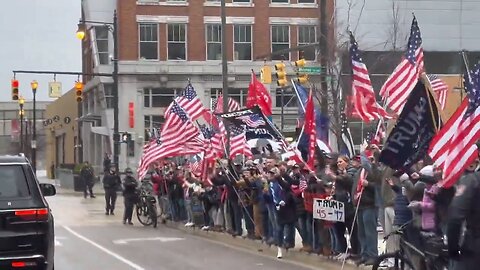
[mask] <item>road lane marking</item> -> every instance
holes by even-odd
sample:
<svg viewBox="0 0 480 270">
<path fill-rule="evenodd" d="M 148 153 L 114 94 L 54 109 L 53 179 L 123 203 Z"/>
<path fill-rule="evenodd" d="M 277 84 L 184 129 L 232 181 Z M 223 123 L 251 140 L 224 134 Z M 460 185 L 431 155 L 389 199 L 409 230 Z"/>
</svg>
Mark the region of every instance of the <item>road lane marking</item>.
<svg viewBox="0 0 480 270">
<path fill-rule="evenodd" d="M 185 239 L 183 238 L 165 237 L 156 237 L 154 238 L 138 238 L 122 239 L 114 240 L 113 243 L 123 245 L 128 243 L 129 242 L 148 241 L 154 241 L 167 242 L 180 241 Z"/>
<path fill-rule="evenodd" d="M 73 235 L 82 240 L 90 244 L 108 254 L 113 257 L 137 270 L 144 270 L 146 269 L 138 265 L 116 253 L 110 250 L 83 236 L 70 228 L 70 227 L 66 226 L 62 226 L 62 227 Z"/>
</svg>

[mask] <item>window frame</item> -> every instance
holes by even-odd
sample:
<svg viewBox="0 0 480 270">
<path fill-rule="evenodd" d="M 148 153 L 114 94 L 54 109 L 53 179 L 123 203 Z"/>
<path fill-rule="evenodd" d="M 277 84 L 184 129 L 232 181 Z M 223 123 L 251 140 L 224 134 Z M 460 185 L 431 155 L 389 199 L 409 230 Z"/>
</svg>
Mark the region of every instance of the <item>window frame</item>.
<svg viewBox="0 0 480 270">
<path fill-rule="evenodd" d="M 138 59 L 142 61 L 157 61 L 160 59 L 159 40 L 160 35 L 159 34 L 159 24 L 154 22 L 141 22 L 139 23 L 138 24 Z M 156 34 L 157 40 L 155 41 L 144 41 L 142 42 L 152 43 L 156 43 L 156 58 L 152 58 L 146 59 L 148 58 L 142 58 L 141 49 L 141 42 L 142 44 L 141 37 L 141 26 L 143 25 L 155 25 L 156 29 Z"/>
<path fill-rule="evenodd" d="M 316 25 L 298 25 L 297 28 L 297 46 L 302 46 L 307 45 L 314 44 L 318 42 L 317 27 Z M 304 27 L 313 27 L 314 31 L 314 42 L 312 43 L 308 43 L 300 42 L 300 29 Z M 317 50 L 313 47 L 315 50 L 315 52 L 314 59 L 309 59 L 305 58 L 305 60 L 310 61 L 316 61 L 317 59 Z M 298 59 L 300 59 L 300 57 L 299 52 L 298 53 Z"/>
<path fill-rule="evenodd" d="M 273 32 L 274 27 L 287 27 L 288 39 L 288 48 L 290 48 L 291 44 L 291 37 L 290 28 L 291 26 L 287 24 L 271 24 L 270 27 L 270 41 L 271 53 L 274 53 L 273 47 L 274 45 L 273 39 L 273 35 L 274 31 Z M 282 59 L 278 58 L 274 55 L 273 54 L 271 60 L 279 61 L 281 60 L 290 61 L 291 59 L 291 52 L 288 53 L 288 58 Z M 282 44 L 286 44 L 277 42 L 275 44 L 281 45 Z M 278 55 L 279 58 L 282 55 Z"/>
<path fill-rule="evenodd" d="M 188 57 L 188 42 L 187 38 L 188 36 L 187 29 L 188 24 L 186 23 L 177 23 L 171 22 L 173 23 L 167 23 L 166 39 L 167 45 L 167 53 L 166 57 L 167 61 L 187 61 Z M 170 43 L 176 44 L 180 44 L 180 42 L 176 41 L 170 41 L 169 38 L 169 27 L 172 26 L 183 26 L 184 28 L 184 39 L 183 43 L 185 48 L 185 59 L 170 59 L 169 50 L 170 52 L 169 47 Z"/>
<path fill-rule="evenodd" d="M 233 60 L 236 61 L 253 61 L 253 28 L 251 24 L 234 24 L 233 27 L 233 44 L 232 48 L 233 52 Z M 248 27 L 250 28 L 250 42 L 240 42 L 242 41 L 236 42 L 235 40 L 236 36 L 235 34 L 235 30 L 237 26 Z M 250 59 L 236 59 L 235 50 L 235 45 L 238 44 L 249 44 L 250 46 Z M 247 35 L 244 36 L 247 37 Z"/>
<path fill-rule="evenodd" d="M 221 61 L 222 51 L 221 45 L 222 41 L 221 28 L 221 24 L 215 23 L 209 23 L 205 24 L 205 38 L 206 44 L 205 48 L 206 56 L 206 61 Z M 209 43 L 216 44 L 220 44 L 220 59 L 209 59 L 209 54 L 208 47 Z M 221 41 L 209 41 L 208 38 L 209 27 L 216 27 L 214 26 L 218 26 L 220 31 L 219 36 L 219 40 Z"/>
<path fill-rule="evenodd" d="M 110 58 L 110 44 L 109 40 L 110 32 L 107 26 L 94 26 L 95 32 L 95 43 L 97 51 L 98 63 L 100 65 L 108 65 L 111 63 Z M 106 42 L 107 47 L 105 51 L 100 51 L 99 42 Z M 99 30 L 107 32 L 106 33 L 106 38 L 99 38 Z M 106 59 L 107 59 L 106 63 L 102 63 L 102 59 L 101 55 L 105 55 L 106 54 L 107 55 Z"/>
</svg>

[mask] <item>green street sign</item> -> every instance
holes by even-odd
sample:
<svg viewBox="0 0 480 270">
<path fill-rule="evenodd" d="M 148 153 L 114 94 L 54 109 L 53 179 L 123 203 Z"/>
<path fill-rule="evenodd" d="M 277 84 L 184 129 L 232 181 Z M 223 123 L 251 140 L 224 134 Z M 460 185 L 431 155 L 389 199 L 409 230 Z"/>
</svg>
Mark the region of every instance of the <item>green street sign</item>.
<svg viewBox="0 0 480 270">
<path fill-rule="evenodd" d="M 321 74 L 321 67 L 301 67 L 298 69 L 298 73 L 315 74 Z"/>
</svg>

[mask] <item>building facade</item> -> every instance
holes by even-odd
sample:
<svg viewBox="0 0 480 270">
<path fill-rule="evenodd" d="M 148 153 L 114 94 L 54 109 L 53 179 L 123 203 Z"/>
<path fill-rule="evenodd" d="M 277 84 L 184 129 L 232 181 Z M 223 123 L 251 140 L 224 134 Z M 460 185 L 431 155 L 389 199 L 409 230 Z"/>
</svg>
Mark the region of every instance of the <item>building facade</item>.
<svg viewBox="0 0 480 270">
<path fill-rule="evenodd" d="M 33 127 L 33 104 L 30 100 L 26 100 L 23 108 L 24 112 L 23 123 L 19 120 L 21 120 L 19 112 L 20 109 L 18 101 L 4 102 L 0 102 L 0 155 L 8 155 L 17 154 L 23 152 L 26 156 L 31 157 L 31 143 Z M 43 125 L 45 117 L 45 109 L 49 102 L 40 101 L 36 101 L 36 115 L 37 157 L 37 168 L 43 168 L 45 153 L 45 135 Z M 21 146 L 23 143 L 23 150 Z"/>
<path fill-rule="evenodd" d="M 46 138 L 45 148 L 46 148 L 45 168 L 49 177 L 52 177 L 52 165 L 55 168 L 65 165 L 76 164 L 80 159 L 80 143 L 78 139 L 79 135 L 78 126 L 78 105 L 75 94 L 75 89 L 72 89 L 48 105 L 45 110 L 45 116 L 44 127 Z"/>
<path fill-rule="evenodd" d="M 135 167 L 139 160 L 147 131 L 162 125 L 164 111 L 174 97 L 180 94 L 190 81 L 205 106 L 209 107 L 211 103 L 222 91 L 221 62 L 221 32 L 220 1 L 196 0 L 185 1 L 161 0 L 143 0 L 101 1 L 83 0 L 82 13 L 85 20 L 112 22 L 113 13 L 116 9 L 118 16 L 119 80 L 119 131 L 132 133 L 135 143 L 130 145 L 121 144 L 120 155 L 120 168 L 127 166 Z M 226 0 L 226 27 L 229 94 L 244 106 L 252 69 L 258 74 L 263 65 L 271 66 L 282 61 L 287 62 L 289 74 L 295 76 L 289 63 L 299 59 L 299 51 L 294 51 L 270 57 L 272 52 L 309 44 L 318 43 L 320 9 L 317 0 Z M 104 153 L 112 153 L 113 110 L 112 78 L 85 76 L 85 96 L 80 119 L 84 158 L 95 164 L 101 164 Z M 111 73 L 113 69 L 111 56 L 113 51 L 112 35 L 106 26 L 91 26 L 83 45 L 83 69 L 85 73 Z M 283 118 L 284 132 L 294 132 L 297 119 L 297 103 L 292 90 L 277 88 L 275 80 L 267 85 L 273 100 L 273 120 L 279 127 Z M 303 51 L 308 66 L 318 66 L 318 48 L 312 47 Z M 134 107 L 134 127 L 129 126 L 129 105 Z M 330 17 L 333 10 L 333 2 L 327 0 Z M 319 76 L 311 76 L 310 80 L 315 83 L 320 80 Z"/>
<path fill-rule="evenodd" d="M 425 69 L 428 74 L 436 74 L 449 85 L 449 90 L 446 108 L 443 113 L 446 120 L 454 112 L 465 96 L 462 77 L 465 67 L 461 52 L 465 50 L 470 67 L 477 62 L 480 56 L 480 36 L 474 34 L 480 26 L 480 20 L 477 14 L 480 12 L 480 2 L 475 0 L 443 0 L 433 1 L 415 0 L 395 0 L 391 1 L 377 0 L 353 0 L 351 1 L 336 1 L 335 20 L 336 24 L 337 44 L 341 44 L 348 39 L 347 28 L 353 31 L 363 53 L 363 59 L 368 68 L 374 89 L 378 91 L 404 55 L 414 12 L 419 25 L 423 42 Z M 371 131 L 376 124 L 368 125 L 353 120 L 350 124 L 355 144 L 361 144 L 367 131 Z M 343 81 L 350 82 L 350 61 L 344 47 L 342 61 Z M 346 88 L 350 87 L 349 83 L 345 83 Z"/>
</svg>

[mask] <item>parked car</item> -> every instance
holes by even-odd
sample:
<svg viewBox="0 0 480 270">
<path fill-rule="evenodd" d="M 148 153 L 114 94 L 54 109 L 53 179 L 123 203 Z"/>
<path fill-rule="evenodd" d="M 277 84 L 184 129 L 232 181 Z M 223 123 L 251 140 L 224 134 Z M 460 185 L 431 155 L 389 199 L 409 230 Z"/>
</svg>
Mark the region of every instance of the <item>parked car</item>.
<svg viewBox="0 0 480 270">
<path fill-rule="evenodd" d="M 50 270 L 54 269 L 54 219 L 47 202 L 43 196 L 52 196 L 56 194 L 56 190 L 54 186 L 50 184 L 40 184 L 33 171 L 30 163 L 28 159 L 22 155 L 16 156 L 0 156 L 0 269 L 22 268 L 23 269 L 45 269 Z"/>
</svg>

